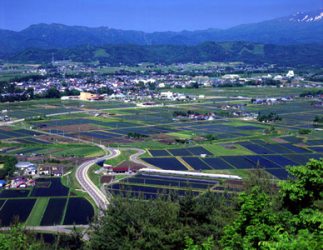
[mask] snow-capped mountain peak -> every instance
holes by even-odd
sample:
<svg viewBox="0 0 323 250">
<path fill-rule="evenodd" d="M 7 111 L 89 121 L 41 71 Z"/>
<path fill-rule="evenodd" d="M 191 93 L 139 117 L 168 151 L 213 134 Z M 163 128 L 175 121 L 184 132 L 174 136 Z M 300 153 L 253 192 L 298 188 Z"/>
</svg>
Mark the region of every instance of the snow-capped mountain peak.
<svg viewBox="0 0 323 250">
<path fill-rule="evenodd" d="M 294 22 L 302 23 L 303 22 L 309 23 L 310 22 L 315 22 L 322 21 L 323 19 L 323 10 L 319 10 L 321 11 L 309 12 L 307 13 L 303 12 L 299 12 L 293 15 L 289 18 L 289 21 Z"/>
</svg>

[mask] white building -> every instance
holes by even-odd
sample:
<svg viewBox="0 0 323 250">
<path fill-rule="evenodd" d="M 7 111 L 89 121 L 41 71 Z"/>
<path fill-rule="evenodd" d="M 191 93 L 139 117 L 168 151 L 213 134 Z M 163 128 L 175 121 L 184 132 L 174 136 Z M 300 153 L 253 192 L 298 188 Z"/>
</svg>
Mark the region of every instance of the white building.
<svg viewBox="0 0 323 250">
<path fill-rule="evenodd" d="M 35 175 L 37 173 L 37 169 L 36 165 L 30 162 L 18 162 L 15 166 L 18 170 L 23 172 L 26 175 Z"/>
<path fill-rule="evenodd" d="M 287 74 L 286 73 L 286 77 L 291 78 L 293 78 L 295 75 L 293 70 L 289 70 Z"/>
<path fill-rule="evenodd" d="M 280 75 L 278 75 L 276 76 L 272 79 L 277 80 L 279 81 L 283 79 L 284 78 Z"/>
<path fill-rule="evenodd" d="M 225 74 L 227 75 L 223 75 L 222 78 L 224 80 L 237 80 L 241 77 L 239 75 L 235 74 Z"/>
<path fill-rule="evenodd" d="M 30 162 L 18 162 L 15 166 L 16 168 L 22 170 L 26 169 L 30 167 L 35 167 L 35 164 L 34 164 Z"/>
<path fill-rule="evenodd" d="M 162 92 L 161 91 L 160 96 L 168 99 L 172 99 L 174 95 L 173 92 L 168 91 L 166 92 Z"/>
<path fill-rule="evenodd" d="M 158 86 L 158 88 L 165 88 L 166 87 L 165 83 L 159 83 Z"/>
</svg>

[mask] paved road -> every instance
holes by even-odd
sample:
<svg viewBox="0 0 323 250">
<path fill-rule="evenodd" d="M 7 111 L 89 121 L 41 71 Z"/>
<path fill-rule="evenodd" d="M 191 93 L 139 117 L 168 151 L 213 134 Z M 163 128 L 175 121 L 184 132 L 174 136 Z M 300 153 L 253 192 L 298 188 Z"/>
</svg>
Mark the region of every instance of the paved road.
<svg viewBox="0 0 323 250">
<path fill-rule="evenodd" d="M 32 231 L 52 232 L 55 233 L 64 233 L 68 234 L 72 232 L 75 229 L 73 228 L 85 229 L 89 228 L 89 225 L 57 225 L 55 226 L 28 226 L 24 227 L 24 229 Z M 1 226 L 0 231 L 7 231 L 13 228 L 11 227 L 2 227 Z"/>
<path fill-rule="evenodd" d="M 94 164 L 99 161 L 110 159 L 116 157 L 121 154 L 119 149 L 109 147 L 109 148 L 99 145 L 104 151 L 108 153 L 107 155 L 96 159 L 85 162 L 78 167 L 76 171 L 76 176 L 77 180 L 85 191 L 90 195 L 99 209 L 104 210 L 106 209 L 109 202 L 106 196 L 90 179 L 88 175 L 89 168 Z M 122 150 L 128 150 L 137 151 L 136 153 L 131 155 L 129 159 L 133 162 L 143 165 L 147 167 L 152 167 L 152 166 L 140 160 L 139 156 L 143 155 L 146 151 L 141 149 L 135 148 L 122 148 Z"/>
<path fill-rule="evenodd" d="M 149 168 L 156 168 L 156 167 L 143 161 L 139 158 L 140 156 L 146 153 L 146 151 L 142 149 L 136 148 L 122 148 L 122 150 L 128 150 L 137 151 L 136 153 L 131 155 L 129 158 L 129 160 L 135 163 L 143 165 Z"/>
<path fill-rule="evenodd" d="M 82 236 L 83 240 L 89 240 L 89 236 L 87 233 L 87 231 L 89 227 L 89 225 L 58 225 L 54 226 L 28 226 L 24 227 L 24 230 L 35 232 L 51 233 L 56 234 L 72 234 L 75 232 L 75 228 L 77 228 L 79 231 L 80 229 L 82 230 L 78 232 L 82 232 Z M 8 231 L 12 229 L 12 227 L 2 227 L 1 226 L 0 231 Z"/>
<path fill-rule="evenodd" d="M 110 159 L 116 157 L 120 154 L 120 150 L 113 148 L 108 148 L 101 145 L 99 146 L 108 154 L 104 156 L 93 160 L 90 160 L 81 164 L 77 169 L 76 172 L 76 178 L 82 187 L 90 196 L 94 201 L 98 208 L 104 210 L 106 209 L 109 202 L 105 195 L 104 194 L 90 179 L 88 175 L 89 168 L 93 165 L 100 161 Z"/>
<path fill-rule="evenodd" d="M 90 179 L 88 175 L 89 168 L 93 165 L 99 161 L 110 159 L 116 157 L 121 154 L 118 149 L 109 147 L 109 148 L 105 147 L 102 145 L 97 145 L 100 147 L 107 153 L 105 156 L 85 162 L 78 167 L 76 171 L 76 176 L 77 180 L 85 191 L 87 192 L 94 201 L 98 208 L 102 210 L 106 209 L 109 202 L 105 195 Z M 25 230 L 36 231 L 47 232 L 69 234 L 73 233 L 74 225 L 58 225 L 56 226 L 27 226 Z M 141 161 L 138 157 L 146 152 L 145 150 L 134 148 L 122 149 L 125 150 L 130 150 L 137 151 L 136 153 L 130 156 L 130 161 L 150 167 L 147 163 Z M 76 228 L 82 228 L 86 231 L 89 225 L 77 225 Z M 10 227 L 1 227 L 0 231 L 5 231 L 10 230 Z M 88 241 L 88 235 L 84 232 L 83 238 Z"/>
<path fill-rule="evenodd" d="M 68 138 L 79 142 L 83 142 L 89 144 L 95 145 L 103 149 L 106 153 L 106 155 L 102 157 L 84 162 L 78 167 L 75 174 L 77 180 L 83 189 L 88 193 L 95 203 L 98 208 L 102 210 L 106 209 L 109 202 L 106 196 L 90 179 L 88 175 L 88 172 L 91 166 L 95 164 L 100 161 L 105 161 L 103 160 L 111 159 L 118 156 L 120 153 L 119 149 L 114 148 L 89 142 L 89 141 L 82 140 L 64 135 L 54 134 L 57 136 Z M 154 166 L 140 160 L 139 157 L 147 151 L 141 149 L 135 148 L 122 148 L 122 150 L 132 150 L 137 152 L 129 157 L 130 161 L 139 164 L 143 165 L 150 168 L 154 168 Z M 8 123 L 12 124 L 18 122 L 22 121 L 25 119 L 20 119 L 22 120 L 11 121 Z M 44 131 L 36 131 L 45 134 L 51 134 L 51 133 Z M 51 115 L 54 116 L 55 114 Z"/>
<path fill-rule="evenodd" d="M 68 138 L 74 141 L 81 142 L 88 144 L 94 145 L 100 147 L 107 154 L 103 156 L 95 159 L 93 159 L 85 162 L 78 166 L 75 175 L 77 180 L 83 189 L 88 193 L 95 203 L 98 208 L 102 210 L 106 209 L 109 202 L 106 197 L 104 193 L 91 181 L 88 175 L 88 170 L 89 172 L 90 167 L 98 162 L 103 161 L 117 157 L 120 153 L 119 149 L 109 147 L 84 140 L 64 135 L 54 134 L 57 136 L 64 138 Z M 53 135 L 46 131 L 38 131 L 41 133 L 46 134 Z M 36 130 L 31 130 L 35 131 L 39 132 Z"/>
<path fill-rule="evenodd" d="M 91 166 L 95 164 L 100 161 L 105 161 L 103 160 L 111 159 L 120 155 L 120 150 L 116 148 L 109 147 L 84 140 L 67 136 L 68 135 L 64 135 L 54 134 L 57 136 L 64 138 L 68 138 L 75 141 L 89 144 L 97 146 L 101 148 L 106 154 L 106 155 L 98 158 L 87 161 L 78 166 L 75 174 L 77 180 L 80 184 L 83 189 L 88 193 L 95 203 L 98 208 L 102 210 L 106 209 L 109 202 L 106 196 L 90 179 L 88 175 L 88 172 Z M 140 160 L 139 157 L 147 151 L 137 148 L 122 148 L 122 150 L 127 150 L 138 151 L 129 157 L 130 161 L 140 164 L 145 165 L 146 167 L 155 168 L 147 163 Z M 52 135 L 52 134 L 46 131 L 39 131 L 40 133 Z"/>
<path fill-rule="evenodd" d="M 146 153 L 146 151 L 142 149 L 136 148 L 127 148 L 124 150 L 130 150 L 137 151 L 136 153 L 131 155 L 129 158 L 129 160 L 135 163 L 143 165 L 146 165 L 146 163 L 140 160 L 139 157 L 144 154 Z"/>
</svg>

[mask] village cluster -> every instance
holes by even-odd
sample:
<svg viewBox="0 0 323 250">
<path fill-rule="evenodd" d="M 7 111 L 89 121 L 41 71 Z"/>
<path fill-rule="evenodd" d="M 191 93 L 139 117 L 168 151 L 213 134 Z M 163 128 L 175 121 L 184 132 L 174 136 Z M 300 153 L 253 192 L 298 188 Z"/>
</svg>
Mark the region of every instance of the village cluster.
<svg viewBox="0 0 323 250">
<path fill-rule="evenodd" d="M 138 65 L 137 71 L 132 71 L 121 68 L 111 73 L 103 73 L 109 68 L 102 66 L 90 66 L 81 64 L 77 64 L 67 61 L 61 62 L 53 62 L 48 67 L 44 66 L 35 66 L 25 70 L 21 73 L 30 75 L 30 77 L 15 80 L 10 83 L 12 86 L 0 94 L 1 101 L 7 101 L 11 98 L 15 98 L 19 100 L 47 97 L 60 97 L 64 100 L 73 99 L 87 100 L 91 101 L 117 99 L 123 100 L 126 102 L 132 101 L 163 100 L 185 101 L 191 98 L 198 98 L 180 94 L 175 95 L 168 92 L 169 89 L 217 87 L 249 85 L 259 87 L 264 85 L 285 88 L 296 87 L 315 88 L 321 86 L 317 83 L 307 81 L 306 77 L 298 76 L 293 70 L 285 69 L 277 69 L 272 65 L 267 65 L 253 66 L 242 64 L 234 64 L 229 66 L 201 65 L 205 67 L 194 65 L 178 64 L 169 69 L 170 66 L 157 65 L 158 70 L 149 66 Z M 10 70 L 16 70 L 0 64 L 0 73 L 4 73 Z M 267 73 L 279 70 L 287 73 Z M 51 89 L 57 90 L 57 92 L 51 93 Z"/>
<path fill-rule="evenodd" d="M 0 180 L 0 188 L 7 188 L 5 189 L 14 188 L 24 188 L 31 187 L 35 185 L 35 179 L 45 176 L 61 177 L 63 175 L 64 171 L 64 167 L 60 166 L 44 166 L 46 165 L 38 166 L 35 164 L 30 162 L 26 162 L 20 161 L 15 166 L 16 170 L 14 173 L 14 177 L 11 178 L 7 180 Z"/>
</svg>

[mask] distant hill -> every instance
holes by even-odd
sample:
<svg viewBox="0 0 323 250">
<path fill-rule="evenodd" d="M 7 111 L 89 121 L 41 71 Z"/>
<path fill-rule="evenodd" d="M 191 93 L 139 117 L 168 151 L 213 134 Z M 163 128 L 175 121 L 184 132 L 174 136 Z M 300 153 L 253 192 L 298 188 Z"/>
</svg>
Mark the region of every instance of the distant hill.
<svg viewBox="0 0 323 250">
<path fill-rule="evenodd" d="M 285 45 L 294 44 L 317 43 L 323 43 L 323 9 L 318 11 L 300 13 L 290 16 L 253 24 L 240 25 L 226 30 L 222 32 L 222 38 L 228 41 L 238 40 L 245 41 L 250 41 L 271 44 L 280 44 Z"/>
<path fill-rule="evenodd" d="M 182 45 L 118 45 L 94 46 L 81 46 L 76 48 L 54 49 L 43 50 L 41 49 L 27 49 L 8 58 L 10 61 L 19 62 L 35 62 L 42 63 L 51 61 L 53 54 L 56 60 L 67 60 L 89 62 L 98 61 L 102 63 L 108 63 L 112 65 L 116 65 L 120 63 L 127 64 L 135 64 L 143 62 L 164 63 L 168 64 L 172 63 L 176 63 L 216 61 L 242 61 L 248 63 L 269 63 L 293 66 L 308 65 L 319 66 L 323 66 L 323 50 L 323 45 L 268 45 L 245 42 L 229 42 L 223 43 L 208 42 L 201 44 L 192 46 Z"/>
<path fill-rule="evenodd" d="M 160 45 L 196 45 L 208 41 L 222 42 L 227 41 L 244 41 L 269 44 L 276 44 L 283 45 L 313 43 L 323 43 L 323 10 L 319 10 L 311 12 L 300 13 L 290 16 L 262 22 L 253 24 L 246 24 L 223 30 L 215 29 L 211 29 L 196 31 L 168 32 L 161 32 L 147 33 L 139 31 L 118 30 L 106 27 L 93 28 L 77 26 L 70 26 L 59 24 L 39 24 L 33 25 L 19 32 L 4 30 L 0 30 L 0 57 L 7 56 L 30 48 L 53 49 L 71 48 L 82 45 L 99 46 L 110 44 Z"/>
</svg>

